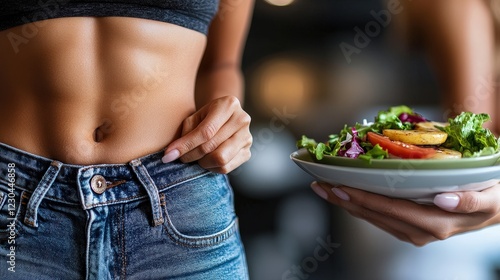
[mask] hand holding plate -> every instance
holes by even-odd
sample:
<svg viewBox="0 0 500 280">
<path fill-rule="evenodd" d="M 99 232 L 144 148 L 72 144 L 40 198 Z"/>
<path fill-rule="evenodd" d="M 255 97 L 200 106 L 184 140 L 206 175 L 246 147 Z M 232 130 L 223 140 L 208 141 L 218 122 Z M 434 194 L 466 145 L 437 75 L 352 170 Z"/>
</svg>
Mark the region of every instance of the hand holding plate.
<svg viewBox="0 0 500 280">
<path fill-rule="evenodd" d="M 459 192 L 439 194 L 434 199 L 435 205 L 419 204 L 410 200 L 391 198 L 357 189 L 343 186 L 335 186 L 324 183 L 312 182 L 311 187 L 317 194 L 331 203 L 343 208 L 354 216 L 365 220 L 403 241 L 411 243 L 417 246 L 421 246 L 437 240 L 444 240 L 454 235 L 480 229 L 489 226 L 500 223 L 500 183 L 482 191 Z"/>
</svg>

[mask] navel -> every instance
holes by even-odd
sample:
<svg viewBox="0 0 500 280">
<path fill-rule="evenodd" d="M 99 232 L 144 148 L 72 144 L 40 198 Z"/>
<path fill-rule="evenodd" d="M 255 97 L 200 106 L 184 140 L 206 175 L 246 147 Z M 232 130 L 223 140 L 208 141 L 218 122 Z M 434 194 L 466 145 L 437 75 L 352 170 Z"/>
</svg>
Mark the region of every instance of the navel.
<svg viewBox="0 0 500 280">
<path fill-rule="evenodd" d="M 108 118 L 103 118 L 101 124 L 94 131 L 93 136 L 93 140 L 97 143 L 101 142 L 111 134 L 115 131 L 115 126 L 112 120 Z"/>
<path fill-rule="evenodd" d="M 100 128 L 103 126 L 101 126 L 97 127 L 94 131 L 93 136 L 93 140 L 98 143 L 99 142 L 101 142 L 104 138 L 104 133 L 102 129 Z"/>
</svg>

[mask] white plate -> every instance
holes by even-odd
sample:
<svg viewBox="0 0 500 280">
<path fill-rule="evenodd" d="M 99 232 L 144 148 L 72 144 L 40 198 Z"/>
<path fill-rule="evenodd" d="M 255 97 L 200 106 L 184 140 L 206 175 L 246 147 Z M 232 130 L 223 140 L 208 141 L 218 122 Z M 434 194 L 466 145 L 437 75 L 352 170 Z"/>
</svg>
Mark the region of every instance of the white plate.
<svg viewBox="0 0 500 280">
<path fill-rule="evenodd" d="M 433 198 L 436 194 L 444 192 L 465 191 L 478 191 L 494 185 L 500 181 L 500 165 L 474 168 L 423 170 L 411 168 L 411 165 L 406 166 L 402 165 L 397 169 L 380 169 L 353 167 L 338 166 L 327 164 L 315 163 L 306 149 L 300 149 L 289 156 L 298 166 L 318 180 L 332 184 L 340 184 L 392 197 L 409 199 L 423 203 L 432 203 Z"/>
</svg>

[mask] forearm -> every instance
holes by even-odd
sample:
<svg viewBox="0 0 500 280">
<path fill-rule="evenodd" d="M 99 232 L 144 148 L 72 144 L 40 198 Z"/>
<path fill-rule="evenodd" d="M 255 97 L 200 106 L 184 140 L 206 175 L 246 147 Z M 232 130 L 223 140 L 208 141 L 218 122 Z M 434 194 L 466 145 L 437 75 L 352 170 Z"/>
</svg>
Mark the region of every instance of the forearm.
<svg viewBox="0 0 500 280">
<path fill-rule="evenodd" d="M 215 99 L 225 96 L 236 96 L 243 105 L 244 99 L 244 80 L 239 65 L 229 64 L 227 65 L 223 65 L 210 69 L 200 70 L 198 76 L 196 84 L 195 100 L 197 108 L 201 108 L 202 106 Z"/>
<path fill-rule="evenodd" d="M 436 28 L 435 34 L 431 32 L 428 45 L 428 53 L 434 67 L 441 78 L 441 82 L 444 93 L 444 106 L 451 111 L 452 115 L 467 111 L 478 113 L 487 112 L 494 120 L 496 112 L 493 71 L 494 47 L 493 23 L 491 19 L 491 15 L 483 1 L 474 0 L 466 5 L 456 13 L 463 13 L 462 17 L 447 16 L 440 19 L 445 21 L 441 24 L 442 28 Z M 492 123 L 486 125 L 493 129 Z M 437 38 L 443 38 L 442 43 Z M 441 16 L 442 12 L 435 16 Z"/>
<path fill-rule="evenodd" d="M 496 117 L 496 105 L 494 83 L 494 28 L 491 11 L 485 2 L 481 0 L 464 1 L 459 4 L 451 0 L 436 1 L 422 0 L 411 3 L 411 9 L 408 9 L 408 17 L 412 32 L 413 40 L 420 43 L 437 75 L 443 94 L 443 105 L 447 113 L 444 118 L 451 117 L 464 111 L 471 111 L 477 113 L 488 113 L 494 121 Z M 494 122 L 487 124 L 491 129 L 496 129 Z"/>
<path fill-rule="evenodd" d="M 225 96 L 236 96 L 242 104 L 243 102 L 243 93 L 244 85 L 243 76 L 241 72 L 241 60 L 253 9 L 253 0 L 221 0 L 219 11 L 210 28 L 206 50 L 198 72 L 198 76 L 196 86 L 196 101 L 197 109 L 212 100 Z"/>
</svg>

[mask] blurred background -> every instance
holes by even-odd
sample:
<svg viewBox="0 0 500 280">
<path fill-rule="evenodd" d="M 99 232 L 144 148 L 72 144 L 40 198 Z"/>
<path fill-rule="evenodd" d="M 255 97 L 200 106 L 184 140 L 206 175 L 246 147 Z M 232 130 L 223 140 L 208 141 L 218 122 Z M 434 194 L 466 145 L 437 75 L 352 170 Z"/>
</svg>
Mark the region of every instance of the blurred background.
<svg viewBox="0 0 500 280">
<path fill-rule="evenodd" d="M 251 160 L 230 174 L 236 197 L 236 206 L 252 280 L 301 279 L 411 279 L 465 279 L 482 280 L 499 279 L 500 252 L 491 251 L 490 241 L 498 243 L 498 236 L 488 231 L 472 235 L 459 236 L 446 241 L 419 248 L 401 242 L 379 230 L 350 216 L 319 198 L 309 188 L 312 178 L 300 169 L 290 160 L 289 155 L 296 150 L 295 143 L 303 134 L 321 141 L 327 139 L 328 134 L 338 132 L 344 125 L 373 119 L 377 112 L 390 106 L 404 104 L 431 119 L 444 120 L 442 98 L 436 78 L 422 54 L 416 51 L 408 51 L 397 35 L 396 14 L 382 21 L 376 18 L 377 12 L 389 9 L 386 2 L 374 0 L 256 0 L 252 24 L 247 41 L 243 67 L 246 83 L 246 110 L 252 115 L 252 131 L 254 138 Z M 408 0 L 390 1 L 402 10 Z"/>
</svg>

